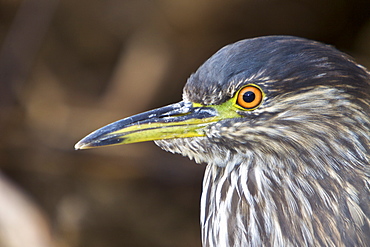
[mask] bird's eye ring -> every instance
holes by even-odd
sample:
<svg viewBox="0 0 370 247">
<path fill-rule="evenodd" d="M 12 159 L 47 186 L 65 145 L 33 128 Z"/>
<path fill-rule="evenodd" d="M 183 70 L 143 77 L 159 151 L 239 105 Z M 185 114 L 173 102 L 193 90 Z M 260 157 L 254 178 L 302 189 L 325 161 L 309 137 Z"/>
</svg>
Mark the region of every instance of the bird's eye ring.
<svg viewBox="0 0 370 247">
<path fill-rule="evenodd" d="M 236 104 L 244 109 L 248 110 L 252 110 L 259 106 L 262 101 L 263 95 L 262 89 L 254 85 L 248 85 L 238 91 L 236 98 Z"/>
</svg>

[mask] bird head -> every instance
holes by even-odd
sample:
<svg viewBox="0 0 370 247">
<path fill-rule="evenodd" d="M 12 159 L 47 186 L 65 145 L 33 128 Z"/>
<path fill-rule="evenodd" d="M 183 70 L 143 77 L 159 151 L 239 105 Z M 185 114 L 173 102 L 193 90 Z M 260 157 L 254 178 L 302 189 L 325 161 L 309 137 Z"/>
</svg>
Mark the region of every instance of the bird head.
<svg viewBox="0 0 370 247">
<path fill-rule="evenodd" d="M 330 46 L 300 38 L 285 36 L 269 36 L 244 40 L 224 47 L 205 62 L 188 80 L 184 88 L 183 101 L 120 120 L 95 131 L 76 144 L 76 149 L 80 149 L 153 140 L 159 146 L 165 150 L 187 156 L 198 162 L 208 163 L 204 178 L 201 211 L 202 239 L 204 246 L 365 246 L 369 241 L 369 204 L 370 120 L 370 75 L 365 68 L 357 64 L 348 56 Z"/>
<path fill-rule="evenodd" d="M 184 88 L 183 101 L 123 119 L 96 130 L 76 144 L 75 148 L 80 149 L 147 141 L 153 141 L 164 150 L 185 155 L 199 162 L 204 162 L 224 166 L 230 162 L 236 164 L 242 159 L 262 158 L 289 159 L 288 157 L 300 157 L 300 159 L 317 159 L 319 164 L 321 159 L 334 152 L 344 156 L 349 154 L 343 152 L 343 145 L 355 156 L 359 153 L 369 153 L 369 146 L 362 143 L 369 143 L 369 117 L 370 77 L 368 72 L 349 57 L 330 46 L 301 38 L 286 36 L 268 36 L 243 40 L 224 47 L 207 60 L 188 80 Z"/>
</svg>

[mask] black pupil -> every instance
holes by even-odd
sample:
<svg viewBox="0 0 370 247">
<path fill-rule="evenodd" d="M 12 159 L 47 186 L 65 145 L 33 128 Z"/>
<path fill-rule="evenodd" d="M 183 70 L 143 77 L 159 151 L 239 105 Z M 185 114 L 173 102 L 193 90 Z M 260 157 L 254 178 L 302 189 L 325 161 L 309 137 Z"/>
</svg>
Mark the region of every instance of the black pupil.
<svg viewBox="0 0 370 247">
<path fill-rule="evenodd" d="M 254 101 L 255 97 L 255 96 L 254 92 L 250 91 L 248 91 L 244 93 L 243 98 L 244 101 L 249 103 Z"/>
</svg>

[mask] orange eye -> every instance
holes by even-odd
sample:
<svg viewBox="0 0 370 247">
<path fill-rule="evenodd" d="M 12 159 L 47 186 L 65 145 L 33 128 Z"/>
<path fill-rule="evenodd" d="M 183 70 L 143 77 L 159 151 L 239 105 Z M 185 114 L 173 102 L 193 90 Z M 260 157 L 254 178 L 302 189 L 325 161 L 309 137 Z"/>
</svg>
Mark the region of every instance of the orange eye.
<svg viewBox="0 0 370 247">
<path fill-rule="evenodd" d="M 236 103 L 240 106 L 246 109 L 252 109 L 256 107 L 261 103 L 263 95 L 262 90 L 256 86 L 248 85 L 240 90 L 237 97 Z"/>
</svg>

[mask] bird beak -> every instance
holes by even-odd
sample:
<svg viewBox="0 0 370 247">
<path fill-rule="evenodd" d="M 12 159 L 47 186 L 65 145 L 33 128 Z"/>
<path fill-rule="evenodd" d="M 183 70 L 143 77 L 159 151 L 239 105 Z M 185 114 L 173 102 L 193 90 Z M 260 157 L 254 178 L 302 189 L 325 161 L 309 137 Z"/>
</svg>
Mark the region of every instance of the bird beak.
<svg viewBox="0 0 370 247">
<path fill-rule="evenodd" d="M 217 108 L 210 106 L 205 106 L 195 103 L 182 101 L 180 102 L 142 113 L 114 122 L 93 132 L 81 140 L 75 145 L 75 149 L 85 149 L 103 146 L 124 144 L 165 139 L 205 136 L 205 129 L 210 123 L 218 121 L 222 119 Z"/>
</svg>

